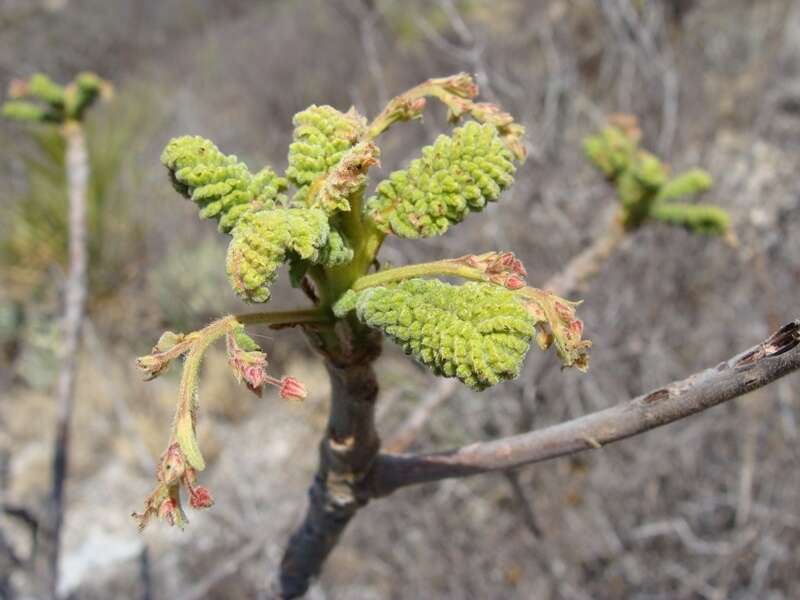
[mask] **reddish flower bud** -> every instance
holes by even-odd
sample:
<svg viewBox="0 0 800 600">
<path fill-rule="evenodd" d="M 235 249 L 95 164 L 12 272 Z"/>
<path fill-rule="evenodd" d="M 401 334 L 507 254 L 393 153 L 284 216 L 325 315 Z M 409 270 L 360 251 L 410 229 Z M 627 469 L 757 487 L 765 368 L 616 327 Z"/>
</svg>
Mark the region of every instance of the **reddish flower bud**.
<svg viewBox="0 0 800 600">
<path fill-rule="evenodd" d="M 186 459 L 177 443 L 172 443 L 162 455 L 157 475 L 157 478 L 163 483 L 169 485 L 184 476 L 186 469 Z"/>
<path fill-rule="evenodd" d="M 239 371 L 247 387 L 257 395 L 260 396 L 266 377 L 266 372 L 263 364 L 244 364 Z"/>
<path fill-rule="evenodd" d="M 426 99 L 423 97 L 417 99 L 411 103 L 410 108 L 411 113 L 420 113 L 423 111 L 426 104 Z"/>
<path fill-rule="evenodd" d="M 193 508 L 198 509 L 208 508 L 214 505 L 214 500 L 209 490 L 204 486 L 197 486 L 190 489 L 190 504 Z"/>
<path fill-rule="evenodd" d="M 176 516 L 179 509 L 178 502 L 171 498 L 166 498 L 159 507 L 158 512 L 158 517 L 168 522 L 173 527 L 176 523 Z"/>
<path fill-rule="evenodd" d="M 510 290 L 516 290 L 526 286 L 526 284 L 524 280 L 515 275 L 511 275 L 506 279 L 505 283 L 505 287 Z"/>
<path fill-rule="evenodd" d="M 516 261 L 514 256 L 512 252 L 508 251 L 500 254 L 497 260 L 498 263 L 504 267 L 509 268 L 513 266 Z"/>
<path fill-rule="evenodd" d="M 583 334 L 583 322 L 579 319 L 574 319 L 569 325 L 569 329 L 579 337 Z"/>
<path fill-rule="evenodd" d="M 293 377 L 284 377 L 280 382 L 280 394 L 282 398 L 290 400 L 297 400 L 302 401 L 307 397 L 307 393 L 303 384 Z"/>
</svg>

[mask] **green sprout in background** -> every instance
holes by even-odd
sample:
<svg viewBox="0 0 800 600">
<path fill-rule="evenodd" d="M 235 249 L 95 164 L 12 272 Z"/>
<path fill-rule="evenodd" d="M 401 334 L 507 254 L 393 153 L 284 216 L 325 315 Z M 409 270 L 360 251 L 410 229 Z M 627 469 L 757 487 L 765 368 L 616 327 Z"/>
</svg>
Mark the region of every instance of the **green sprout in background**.
<svg viewBox="0 0 800 600">
<path fill-rule="evenodd" d="M 672 225 L 683 227 L 695 233 L 726 236 L 730 241 L 734 240 L 729 215 L 721 208 L 706 204 L 692 204 L 674 201 L 699 195 L 710 189 L 712 185 L 712 178 L 706 171 L 696 168 L 671 177 L 669 167 L 654 155 L 640 148 L 641 131 L 635 118 L 627 115 L 615 115 L 603 131 L 584 140 L 584 150 L 588 158 L 606 177 L 616 189 L 621 207 L 622 226 L 629 231 L 640 227 L 648 220 L 660 221 Z"/>
<path fill-rule="evenodd" d="M 58 344 L 60 365 L 56 384 L 55 399 L 57 420 L 53 459 L 51 496 L 46 515 L 46 539 L 43 581 L 52 597 L 57 595 L 61 532 L 64 516 L 64 491 L 67 478 L 70 447 L 70 424 L 75 402 L 75 380 L 78 353 L 88 294 L 87 272 L 88 268 L 87 216 L 90 179 L 90 167 L 83 126 L 83 121 L 88 110 L 101 97 L 111 97 L 112 86 L 92 73 L 82 73 L 66 86 L 59 85 L 43 74 L 38 73 L 25 80 L 19 79 L 12 81 L 9 91 L 10 99 L 2 106 L 2 114 L 9 119 L 36 124 L 57 125 L 64 142 L 64 164 L 68 202 L 68 271 L 64 286 L 64 307 L 61 337 Z"/>
</svg>

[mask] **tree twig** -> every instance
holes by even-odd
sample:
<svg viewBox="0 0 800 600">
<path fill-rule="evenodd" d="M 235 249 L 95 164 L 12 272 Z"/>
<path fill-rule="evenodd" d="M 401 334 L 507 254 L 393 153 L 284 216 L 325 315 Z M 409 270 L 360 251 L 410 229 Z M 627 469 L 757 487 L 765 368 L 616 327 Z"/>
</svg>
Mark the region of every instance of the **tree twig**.
<svg viewBox="0 0 800 600">
<path fill-rule="evenodd" d="M 59 371 L 56 392 L 56 436 L 53 459 L 51 500 L 47 530 L 48 546 L 46 562 L 48 589 L 51 597 L 56 597 L 57 593 L 60 541 L 64 509 L 64 490 L 67 476 L 70 441 L 70 423 L 74 405 L 75 377 L 80 339 L 87 295 L 87 273 L 88 265 L 86 220 L 89 168 L 84 132 L 80 124 L 76 122 L 68 122 L 63 126 L 66 143 L 65 166 L 68 187 L 69 213 L 69 269 L 65 285 L 65 301 Z"/>
<path fill-rule="evenodd" d="M 687 417 L 762 387 L 800 368 L 800 318 L 783 327 L 763 342 L 714 367 L 612 407 L 569 421 L 539 430 L 497 440 L 477 443 L 449 451 L 425 455 L 380 454 L 364 485 L 364 494 L 373 497 L 385 496 L 400 488 L 415 484 L 506 469 L 554 458 L 605 445 Z"/>
</svg>

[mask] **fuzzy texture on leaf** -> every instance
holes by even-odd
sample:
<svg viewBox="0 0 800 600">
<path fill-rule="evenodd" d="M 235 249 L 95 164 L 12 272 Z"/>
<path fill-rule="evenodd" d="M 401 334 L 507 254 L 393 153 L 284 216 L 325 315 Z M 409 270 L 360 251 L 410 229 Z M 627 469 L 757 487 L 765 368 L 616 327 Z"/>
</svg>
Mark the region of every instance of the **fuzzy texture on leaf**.
<svg viewBox="0 0 800 600">
<path fill-rule="evenodd" d="M 349 150 L 354 146 L 366 127 L 365 119 L 353 110 L 343 113 L 330 106 L 319 106 L 313 105 L 294 116 L 294 140 L 289 148 L 287 177 L 299 190 L 293 201 L 293 205 L 305 204 L 311 186 L 338 164 Z"/>
<path fill-rule="evenodd" d="M 730 216 L 724 210 L 710 205 L 673 203 L 672 200 L 698 195 L 708 190 L 712 184 L 711 175 L 700 169 L 694 169 L 670 178 L 669 167 L 654 155 L 639 148 L 641 133 L 635 119 L 620 114 L 612 120 L 612 124 L 597 135 L 586 138 L 583 145 L 586 156 L 615 185 L 622 208 L 622 221 L 627 230 L 639 228 L 646 220 L 651 219 L 683 227 L 695 233 L 722 235 L 731 234 Z"/>
<path fill-rule="evenodd" d="M 161 156 L 161 161 L 168 169 L 175 189 L 200 207 L 200 217 L 218 219 L 220 232 L 230 233 L 244 213 L 274 207 L 277 202 L 282 202 L 284 198 L 281 193 L 287 186 L 287 181 L 267 166 L 253 176 L 244 163 L 239 162 L 236 156 L 223 154 L 211 141 L 199 136 L 183 136 L 170 140 Z"/>
<path fill-rule="evenodd" d="M 376 187 L 376 195 L 367 200 L 366 211 L 384 233 L 392 232 L 402 237 L 410 238 L 429 237 L 445 233 L 451 224 L 459 223 L 472 211 L 481 211 L 489 201 L 496 201 L 503 190 L 511 185 L 515 170 L 513 156 L 500 139 L 494 126 L 470 122 L 454 130 L 452 136 L 440 135 L 433 145 L 423 148 L 421 157 L 412 161 L 408 169 L 394 172 Z"/>
<path fill-rule="evenodd" d="M 381 329 L 401 346 L 405 352 L 431 368 L 436 374 L 457 378 L 473 389 L 482 390 L 501 381 L 516 378 L 534 333 L 534 320 L 512 292 L 492 284 L 472 283 L 456 286 L 436 280 L 410 279 L 395 285 L 369 288 L 360 292 L 348 292 L 335 306 L 335 312 L 340 316 L 354 309 L 358 318 L 367 325 Z"/>
<path fill-rule="evenodd" d="M 66 99 L 65 91 L 64 87 L 56 83 L 46 75 L 41 73 L 37 73 L 32 75 L 28 82 L 28 95 L 49 104 L 57 106 L 64 106 Z"/>
<path fill-rule="evenodd" d="M 354 251 L 347 239 L 337 228 L 331 226 L 329 236 L 325 244 L 320 250 L 318 262 L 324 266 L 331 267 L 347 264 L 351 262 L 354 255 Z"/>
<path fill-rule="evenodd" d="M 243 215 L 234 231 L 227 253 L 227 272 L 232 288 L 241 298 L 249 302 L 266 302 L 270 297 L 270 287 L 276 276 L 277 270 L 291 251 L 299 259 L 315 262 L 320 261 L 320 252 L 329 238 L 330 230 L 325 212 L 318 209 L 292 208 L 268 210 Z"/>
<path fill-rule="evenodd" d="M 706 171 L 696 168 L 685 172 L 667 181 L 659 190 L 657 201 L 674 200 L 696 195 L 704 192 L 710 189 L 713 183 L 711 176 Z"/>
</svg>

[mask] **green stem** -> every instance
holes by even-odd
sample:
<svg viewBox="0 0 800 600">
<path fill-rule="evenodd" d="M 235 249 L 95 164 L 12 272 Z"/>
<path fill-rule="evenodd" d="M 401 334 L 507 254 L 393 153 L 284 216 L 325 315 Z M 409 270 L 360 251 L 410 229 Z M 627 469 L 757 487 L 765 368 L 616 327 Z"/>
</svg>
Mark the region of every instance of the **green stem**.
<svg viewBox="0 0 800 600">
<path fill-rule="evenodd" d="M 186 357 L 180 383 L 179 395 L 174 424 L 174 437 L 192 467 L 199 471 L 205 469 L 205 462 L 197 443 L 195 432 L 195 418 L 197 407 L 197 393 L 200 367 L 206 350 L 216 341 L 241 324 L 293 325 L 307 323 L 323 323 L 332 321 L 329 313 L 315 309 L 291 311 L 250 313 L 239 315 L 229 315 L 214 322 L 198 332 Z"/>
<path fill-rule="evenodd" d="M 354 254 L 353 260 L 349 264 L 331 268 L 325 270 L 324 275 L 325 288 L 323 306 L 328 301 L 333 302 L 352 286 L 353 282 L 366 274 L 376 257 L 385 236 L 375 225 L 369 217 L 364 215 L 362 210 L 363 196 L 361 192 L 350 198 L 351 210 L 339 216 L 339 226 L 353 246 Z"/>
<path fill-rule="evenodd" d="M 474 104 L 471 100 L 477 93 L 477 88 L 470 77 L 464 74 L 454 76 L 435 79 L 431 79 L 417 86 L 394 98 L 376 118 L 371 122 L 362 138 L 366 141 L 372 141 L 395 123 L 401 121 L 406 121 L 420 117 L 424 104 L 414 104 L 424 97 L 435 97 L 448 107 L 453 115 L 460 115 L 469 110 Z"/>
<path fill-rule="evenodd" d="M 305 309 L 290 311 L 260 312 L 254 313 L 232 315 L 230 318 L 241 324 L 262 324 L 279 326 L 286 325 L 297 325 L 311 323 L 327 323 L 331 322 L 331 316 L 326 310 L 314 309 Z"/>
<path fill-rule="evenodd" d="M 214 322 L 199 332 L 191 348 L 186 356 L 179 389 L 179 396 L 174 423 L 174 437 L 191 466 L 199 471 L 205 469 L 205 462 L 196 439 L 195 430 L 195 416 L 197 408 L 197 392 L 199 380 L 199 371 L 204 354 L 210 345 L 229 331 L 237 322 L 235 316 L 226 316 Z"/>
<path fill-rule="evenodd" d="M 360 291 L 367 288 L 391 283 L 417 277 L 434 276 L 453 276 L 475 281 L 485 281 L 484 273 L 472 267 L 449 260 L 442 260 L 427 263 L 423 263 L 387 269 L 358 278 L 350 288 L 355 291 Z"/>
</svg>

